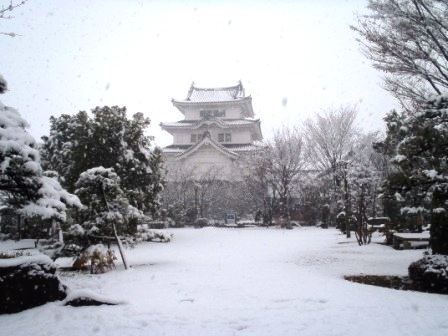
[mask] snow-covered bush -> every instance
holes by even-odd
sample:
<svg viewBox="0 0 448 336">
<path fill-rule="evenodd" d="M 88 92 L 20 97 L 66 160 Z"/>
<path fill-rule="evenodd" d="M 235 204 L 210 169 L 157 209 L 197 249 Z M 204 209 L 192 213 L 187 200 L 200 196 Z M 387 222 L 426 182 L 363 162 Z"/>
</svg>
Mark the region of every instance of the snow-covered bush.
<svg viewBox="0 0 448 336">
<path fill-rule="evenodd" d="M 129 202 L 120 186 L 120 179 L 113 168 L 95 167 L 82 173 L 76 183 L 77 189 L 75 192 L 86 206 L 78 212 L 80 221 L 82 222 L 83 229 L 88 230 L 99 228 L 97 234 L 101 235 L 110 236 L 114 235 L 114 224 L 118 234 L 126 233 L 130 232 L 129 223 L 136 219 L 138 220 L 146 217 L 139 210 L 129 204 Z"/>
<path fill-rule="evenodd" d="M 197 228 L 202 228 L 208 225 L 209 222 L 207 218 L 197 218 L 194 223 L 194 227 Z"/>
<path fill-rule="evenodd" d="M 416 286 L 422 290 L 426 290 L 432 292 L 443 293 L 448 294 L 448 256 L 444 255 L 437 255 L 426 253 L 423 258 L 411 264 L 408 269 L 409 273 L 409 276 Z"/>
<path fill-rule="evenodd" d="M 0 241 L 4 241 L 10 239 L 10 235 L 9 234 L 1 233 L 0 234 Z"/>
<path fill-rule="evenodd" d="M 170 242 L 172 238 L 173 234 L 168 233 L 164 231 L 158 230 L 153 230 L 149 229 L 145 226 L 139 226 L 137 230 L 136 238 L 137 242 L 148 241 Z"/>
<path fill-rule="evenodd" d="M 165 228 L 169 225 L 167 221 L 161 220 L 151 220 L 146 222 L 149 228 L 156 229 L 161 229 Z"/>
<path fill-rule="evenodd" d="M 65 288 L 55 274 L 56 268 L 51 259 L 44 255 L 29 255 L 25 252 L 19 252 L 15 251 L 2 253 L 2 257 L 0 257 L 0 281 L 1 285 L 0 296 L 0 314 L 9 313 L 15 313 L 53 301 L 57 300 L 61 300 L 65 298 Z"/>
<path fill-rule="evenodd" d="M 90 270 L 92 274 L 104 273 L 110 270 L 115 268 L 114 260 L 117 260 L 114 251 L 105 247 L 105 246 L 101 244 L 96 244 L 98 245 L 93 245 L 86 249 L 75 261 L 72 268 L 79 270 L 84 268 L 90 265 Z"/>
</svg>

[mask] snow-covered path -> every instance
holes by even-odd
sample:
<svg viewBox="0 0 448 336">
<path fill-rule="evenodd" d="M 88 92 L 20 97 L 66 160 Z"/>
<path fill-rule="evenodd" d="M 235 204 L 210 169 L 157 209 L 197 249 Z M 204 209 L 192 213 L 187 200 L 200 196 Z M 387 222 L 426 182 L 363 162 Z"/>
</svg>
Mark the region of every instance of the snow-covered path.
<svg viewBox="0 0 448 336">
<path fill-rule="evenodd" d="M 422 255 L 422 251 L 396 251 L 388 247 L 376 244 L 360 247 L 353 240 L 347 240 L 335 230 L 301 229 L 290 231 L 271 229 L 224 229 L 206 228 L 201 230 L 187 229 L 175 230 L 173 243 L 167 244 L 142 244 L 127 253 L 133 268 L 126 272 L 120 267 L 115 271 L 103 275 L 66 277 L 66 281 L 72 290 L 88 289 L 105 297 L 127 302 L 117 306 L 87 307 L 78 308 L 61 307 L 59 303 L 52 303 L 14 315 L 0 316 L 0 335 L 172 335 L 370 335 L 448 335 L 448 296 L 399 291 L 347 282 L 341 278 L 345 274 L 406 274 L 408 264 Z"/>
</svg>

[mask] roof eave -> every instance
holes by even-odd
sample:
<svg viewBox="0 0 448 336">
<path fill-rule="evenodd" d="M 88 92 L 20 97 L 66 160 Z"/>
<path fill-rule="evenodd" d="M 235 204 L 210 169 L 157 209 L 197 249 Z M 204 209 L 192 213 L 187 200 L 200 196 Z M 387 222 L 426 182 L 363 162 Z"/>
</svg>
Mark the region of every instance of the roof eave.
<svg viewBox="0 0 448 336">
<path fill-rule="evenodd" d="M 211 138 L 207 136 L 208 137 L 204 137 L 201 141 L 197 143 L 180 154 L 176 155 L 176 161 L 181 160 L 189 156 L 195 152 L 201 147 L 204 145 L 208 145 L 209 144 L 211 145 L 220 152 L 225 155 L 232 159 L 236 159 L 239 158 L 239 155 L 230 150 L 226 149 L 225 147 L 221 146 L 218 144 Z"/>
</svg>

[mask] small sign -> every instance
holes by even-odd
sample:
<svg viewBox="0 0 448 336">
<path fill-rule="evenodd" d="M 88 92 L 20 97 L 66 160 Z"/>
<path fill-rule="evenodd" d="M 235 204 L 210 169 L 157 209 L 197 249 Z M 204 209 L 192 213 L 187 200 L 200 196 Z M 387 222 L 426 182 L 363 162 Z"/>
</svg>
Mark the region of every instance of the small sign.
<svg viewBox="0 0 448 336">
<path fill-rule="evenodd" d="M 236 224 L 236 215 L 233 213 L 227 213 L 226 216 L 226 224 Z"/>
</svg>

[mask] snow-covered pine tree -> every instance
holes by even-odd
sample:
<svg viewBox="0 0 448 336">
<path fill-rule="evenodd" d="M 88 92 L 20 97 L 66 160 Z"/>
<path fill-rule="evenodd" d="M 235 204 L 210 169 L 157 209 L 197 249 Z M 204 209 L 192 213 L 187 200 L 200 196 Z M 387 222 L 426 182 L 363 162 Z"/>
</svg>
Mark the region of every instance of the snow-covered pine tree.
<svg viewBox="0 0 448 336">
<path fill-rule="evenodd" d="M 129 204 L 128 200 L 120 185 L 120 179 L 112 168 L 95 167 L 82 173 L 76 184 L 78 189 L 75 192 L 86 206 L 78 211 L 78 220 L 89 233 L 105 236 L 114 236 L 113 224 L 115 224 L 118 234 L 122 234 L 129 231 L 126 227 L 133 218 L 143 217 L 143 215 L 140 211 Z"/>
<path fill-rule="evenodd" d="M 76 188 L 76 182 L 84 171 L 96 167 L 112 168 L 120 178 L 120 186 L 129 202 L 133 206 L 144 212 L 154 212 L 159 206 L 159 193 L 163 188 L 163 161 L 160 149 L 152 147 L 152 137 L 144 134 L 150 123 L 149 119 L 144 117 L 142 113 L 137 113 L 130 120 L 126 116 L 126 108 L 104 106 L 93 109 L 91 118 L 85 111 L 72 116 L 64 115 L 58 118 L 52 117 L 51 121 L 50 135 L 44 138 L 43 154 L 48 169 L 57 171 L 63 178 L 63 185 L 73 192 Z"/>
<path fill-rule="evenodd" d="M 402 188 L 401 192 L 397 191 L 404 202 L 401 211 L 408 214 L 428 213 L 430 215 L 431 231 L 430 243 L 434 254 L 448 255 L 448 154 L 448 95 L 440 95 L 432 98 L 413 116 L 406 119 L 402 127 L 405 134 L 397 149 L 397 156 L 392 160 L 407 177 L 407 188 Z"/>
<path fill-rule="evenodd" d="M 383 179 L 379 189 L 380 193 L 380 199 L 383 207 L 384 215 L 390 218 L 391 222 L 396 226 L 396 229 L 401 230 L 406 227 L 405 220 L 405 216 L 400 211 L 402 204 L 402 198 L 397 196 L 397 192 L 400 192 L 409 185 L 407 176 L 395 165 L 390 160 L 397 155 L 397 149 L 398 145 L 404 138 L 406 129 L 402 127 L 406 116 L 402 113 L 393 110 L 388 113 L 384 119 L 386 123 L 386 135 L 385 139 L 374 143 L 374 148 L 377 153 L 382 156 L 384 161 L 383 166 L 384 168 L 382 173 Z"/>
<path fill-rule="evenodd" d="M 38 217 L 44 219 L 55 219 L 61 221 L 66 221 L 66 205 L 82 207 L 79 199 L 62 188 L 58 181 L 44 174 L 41 165 L 38 147 L 35 140 L 26 130 L 28 124 L 15 109 L 4 105 L 0 101 L 0 191 L 1 201 L 17 213 L 26 217 Z M 0 76 L 0 86 L 6 91 L 6 81 Z"/>
<path fill-rule="evenodd" d="M 61 183 L 71 192 L 75 191 L 75 184 L 81 173 L 92 167 L 89 163 L 93 158 L 91 147 L 91 133 L 88 122 L 89 118 L 86 112 L 83 111 L 73 116 L 64 114 L 57 118 L 53 117 L 50 118 L 50 133 L 49 137 L 42 137 L 44 144 L 41 149 L 42 162 L 44 169 L 56 171 L 59 175 L 61 179 Z"/>
</svg>

